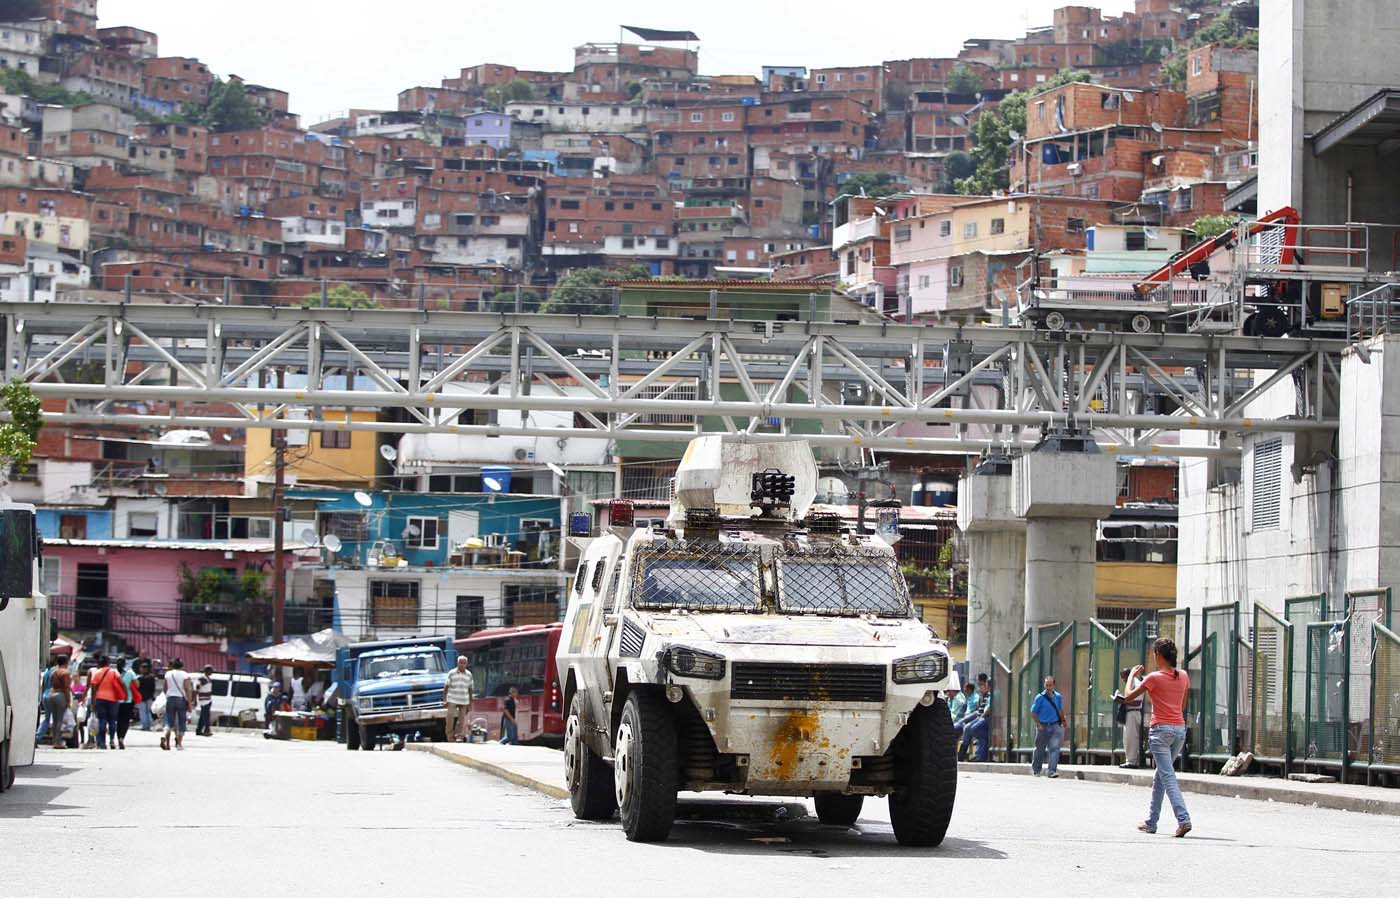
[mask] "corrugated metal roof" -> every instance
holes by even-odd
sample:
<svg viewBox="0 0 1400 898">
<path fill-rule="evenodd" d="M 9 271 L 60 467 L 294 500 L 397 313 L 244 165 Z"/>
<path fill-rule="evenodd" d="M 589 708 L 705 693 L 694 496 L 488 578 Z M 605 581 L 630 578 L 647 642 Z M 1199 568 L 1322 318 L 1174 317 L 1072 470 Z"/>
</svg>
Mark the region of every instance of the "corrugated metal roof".
<svg viewBox="0 0 1400 898">
<path fill-rule="evenodd" d="M 194 551 L 218 551 L 244 553 L 272 553 L 276 548 L 271 540 L 204 540 L 114 539 L 44 539 L 45 547 L 80 547 L 148 549 Z M 290 554 L 302 552 L 318 552 L 293 544 L 288 539 L 285 550 Z"/>
</svg>

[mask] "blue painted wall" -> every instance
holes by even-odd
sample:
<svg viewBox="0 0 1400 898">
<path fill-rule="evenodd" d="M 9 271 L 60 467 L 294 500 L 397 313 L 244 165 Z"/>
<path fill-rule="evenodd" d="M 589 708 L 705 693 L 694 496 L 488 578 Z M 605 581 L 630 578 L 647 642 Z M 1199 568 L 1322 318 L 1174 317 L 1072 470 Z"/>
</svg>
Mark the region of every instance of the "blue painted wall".
<svg viewBox="0 0 1400 898">
<path fill-rule="evenodd" d="M 505 534 L 513 545 L 522 538 L 522 519 L 548 520 L 556 534 L 560 525 L 560 501 L 552 497 L 520 496 L 506 493 L 466 494 L 379 492 L 369 494 L 373 503 L 366 509 L 356 502 L 352 491 L 293 487 L 288 493 L 291 500 L 315 500 L 320 514 L 345 513 L 367 513 L 371 529 L 366 540 L 356 543 L 346 540 L 337 558 L 365 563 L 368 552 L 377 539 L 393 540 L 401 555 L 413 566 L 446 566 L 450 552 L 447 536 L 449 511 L 468 510 L 478 513 L 478 535 Z M 437 550 L 406 548 L 403 534 L 411 517 L 439 518 L 439 537 Z"/>
<path fill-rule="evenodd" d="M 47 539 L 60 539 L 60 519 L 65 516 L 82 516 L 86 517 L 86 539 L 113 539 L 113 514 L 111 510 L 84 508 L 39 508 L 36 512 L 37 522 L 42 536 Z"/>
</svg>

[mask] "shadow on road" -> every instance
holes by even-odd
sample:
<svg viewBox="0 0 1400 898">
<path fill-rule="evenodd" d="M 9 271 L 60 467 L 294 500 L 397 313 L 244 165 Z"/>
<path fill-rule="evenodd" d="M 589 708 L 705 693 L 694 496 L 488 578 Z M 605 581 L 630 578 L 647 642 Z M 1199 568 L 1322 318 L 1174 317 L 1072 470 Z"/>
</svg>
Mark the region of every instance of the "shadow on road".
<svg viewBox="0 0 1400 898">
<path fill-rule="evenodd" d="M 63 766 L 56 764 L 36 764 L 23 768 L 19 776 L 20 780 L 53 779 L 65 776 L 71 773 L 77 772 L 80 768 Z"/>
<path fill-rule="evenodd" d="M 28 771 L 20 777 L 13 788 L 5 793 L 0 803 L 0 819 L 28 819 L 47 816 L 65 816 L 64 812 L 83 810 L 77 806 L 58 805 L 53 803 L 57 797 L 67 791 L 67 787 L 59 786 L 37 785 L 26 782 Z"/>
<path fill-rule="evenodd" d="M 862 857 L 932 857 L 952 859 L 1006 859 L 1006 853 L 974 840 L 947 838 L 938 848 L 910 848 L 898 844 L 888 823 L 875 820 L 861 820 L 853 827 L 825 826 L 807 812 L 802 803 L 731 800 L 682 800 L 678 805 L 677 819 L 666 846 L 681 847 L 722 854 L 751 855 L 791 855 L 821 858 Z"/>
</svg>

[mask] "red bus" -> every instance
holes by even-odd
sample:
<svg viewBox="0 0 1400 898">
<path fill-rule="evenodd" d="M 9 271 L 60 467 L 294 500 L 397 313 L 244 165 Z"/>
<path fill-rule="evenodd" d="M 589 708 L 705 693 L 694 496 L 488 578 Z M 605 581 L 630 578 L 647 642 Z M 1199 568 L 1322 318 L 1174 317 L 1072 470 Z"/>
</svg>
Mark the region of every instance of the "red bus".
<svg viewBox="0 0 1400 898">
<path fill-rule="evenodd" d="M 555 657 L 562 631 L 562 622 L 480 630 L 455 642 L 457 653 L 467 657 L 476 692 L 471 709 L 471 719 L 485 718 L 490 739 L 500 739 L 500 722 L 510 686 L 515 686 L 519 693 L 516 714 L 520 742 L 542 739 L 562 739 L 564 727 Z"/>
</svg>

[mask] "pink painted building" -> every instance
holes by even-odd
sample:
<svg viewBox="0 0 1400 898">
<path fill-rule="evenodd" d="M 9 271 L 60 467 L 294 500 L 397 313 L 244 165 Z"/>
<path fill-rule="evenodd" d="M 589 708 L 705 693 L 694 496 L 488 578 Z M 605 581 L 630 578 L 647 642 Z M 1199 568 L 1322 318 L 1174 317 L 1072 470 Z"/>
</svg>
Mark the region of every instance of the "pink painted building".
<svg viewBox="0 0 1400 898">
<path fill-rule="evenodd" d="M 211 628 L 200 633 L 201 614 L 181 605 L 180 586 L 182 565 L 196 575 L 206 569 L 218 569 L 237 578 L 249 570 L 261 572 L 270 588 L 274 554 L 271 540 L 185 541 L 155 541 L 108 539 L 51 539 L 43 543 L 42 588 L 50 594 L 61 629 L 82 632 L 105 630 L 121 632 L 133 651 L 145 651 L 155 658 L 183 657 L 189 668 L 211 663 L 220 671 L 233 665 L 226 642 Z M 296 553 L 287 552 L 284 564 L 289 570 Z M 252 606 L 252 613 L 261 614 L 260 606 Z"/>
</svg>

